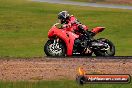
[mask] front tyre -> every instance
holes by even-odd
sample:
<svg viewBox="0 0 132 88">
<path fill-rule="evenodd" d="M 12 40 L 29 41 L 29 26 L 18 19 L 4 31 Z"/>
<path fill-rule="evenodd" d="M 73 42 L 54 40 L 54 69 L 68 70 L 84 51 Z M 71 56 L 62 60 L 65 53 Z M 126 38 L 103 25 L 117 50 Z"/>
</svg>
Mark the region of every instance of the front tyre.
<svg viewBox="0 0 132 88">
<path fill-rule="evenodd" d="M 64 46 L 63 42 L 54 43 L 56 42 L 53 42 L 57 40 L 48 40 L 44 46 L 44 51 L 47 56 L 65 56 L 66 51 L 65 44 Z"/>
<path fill-rule="evenodd" d="M 100 38 L 99 40 L 98 38 L 98 41 L 103 42 L 107 45 L 106 49 L 102 50 L 97 50 L 99 51 L 94 52 L 96 56 L 114 56 L 115 54 L 115 47 L 113 43 L 109 40 L 104 38 Z"/>
</svg>

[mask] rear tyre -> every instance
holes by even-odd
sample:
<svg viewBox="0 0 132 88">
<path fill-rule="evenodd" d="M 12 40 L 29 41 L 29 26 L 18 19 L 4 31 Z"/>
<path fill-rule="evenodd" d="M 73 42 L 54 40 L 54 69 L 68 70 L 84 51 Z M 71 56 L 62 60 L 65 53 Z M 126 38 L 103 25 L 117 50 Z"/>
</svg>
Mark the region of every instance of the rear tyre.
<svg viewBox="0 0 132 88">
<path fill-rule="evenodd" d="M 47 56 L 65 56 L 66 50 L 65 46 L 63 42 L 59 42 L 58 45 L 54 45 L 53 42 L 54 44 L 54 40 L 48 40 L 44 46 L 44 51 Z M 56 48 L 56 46 L 57 46 L 57 47 Z"/>
<path fill-rule="evenodd" d="M 109 48 L 109 49 L 105 51 L 99 50 L 94 52 L 95 55 L 98 56 L 114 56 L 115 54 L 115 47 L 113 43 L 109 40 L 104 38 L 102 38 L 98 39 L 98 40 L 103 42 L 107 44 L 108 44 Z"/>
</svg>

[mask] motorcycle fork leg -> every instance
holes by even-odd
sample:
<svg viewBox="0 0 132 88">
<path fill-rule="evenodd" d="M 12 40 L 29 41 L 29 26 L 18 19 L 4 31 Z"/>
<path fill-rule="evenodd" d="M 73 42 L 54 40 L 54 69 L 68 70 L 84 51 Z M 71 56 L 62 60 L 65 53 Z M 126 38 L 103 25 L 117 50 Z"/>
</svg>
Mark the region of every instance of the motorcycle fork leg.
<svg viewBox="0 0 132 88">
<path fill-rule="evenodd" d="M 59 42 L 59 38 L 56 39 L 57 43 Z"/>
<path fill-rule="evenodd" d="M 55 38 L 57 39 L 54 39 L 54 43 L 52 44 L 55 44 L 59 42 L 59 38 Z"/>
<path fill-rule="evenodd" d="M 57 39 L 54 39 L 54 44 L 53 42 L 54 47 L 59 47 L 59 38 L 55 38 Z"/>
</svg>

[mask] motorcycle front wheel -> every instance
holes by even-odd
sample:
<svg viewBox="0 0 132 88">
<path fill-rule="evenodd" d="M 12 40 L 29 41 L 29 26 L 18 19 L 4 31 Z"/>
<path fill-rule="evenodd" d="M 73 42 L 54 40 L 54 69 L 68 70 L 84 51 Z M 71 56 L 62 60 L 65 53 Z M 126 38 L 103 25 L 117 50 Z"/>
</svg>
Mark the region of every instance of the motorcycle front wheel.
<svg viewBox="0 0 132 88">
<path fill-rule="evenodd" d="M 44 51 L 47 56 L 65 56 L 66 50 L 65 46 L 62 42 L 54 43 L 55 40 L 48 40 L 44 46 Z"/>
</svg>

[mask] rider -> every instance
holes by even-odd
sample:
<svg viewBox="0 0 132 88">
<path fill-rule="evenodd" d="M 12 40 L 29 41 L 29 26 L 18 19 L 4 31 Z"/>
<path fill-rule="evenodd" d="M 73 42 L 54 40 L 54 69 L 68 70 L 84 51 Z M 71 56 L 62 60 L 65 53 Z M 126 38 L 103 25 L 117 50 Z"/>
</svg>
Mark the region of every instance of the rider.
<svg viewBox="0 0 132 88">
<path fill-rule="evenodd" d="M 90 34 L 89 33 L 91 32 L 85 31 L 89 28 L 88 27 L 82 24 L 72 15 L 70 16 L 68 12 L 66 11 L 62 11 L 60 12 L 59 12 L 58 16 L 59 22 L 64 26 L 62 26 L 64 30 L 71 31 L 77 34 L 81 34 L 80 33 L 87 36 L 87 38 L 90 38 Z M 86 49 L 86 51 L 87 51 L 87 50 Z M 88 52 L 89 52 L 89 51 L 88 50 Z"/>
<path fill-rule="evenodd" d="M 88 35 L 88 32 L 86 31 L 88 28 L 88 27 L 82 24 L 72 15 L 70 16 L 68 12 L 66 11 L 61 11 L 60 13 L 59 11 L 58 18 L 60 23 L 64 25 L 62 26 L 63 28 L 64 29 L 68 31 L 71 31 L 77 33 L 77 32 L 80 33 L 84 34 L 84 33 Z"/>
</svg>

